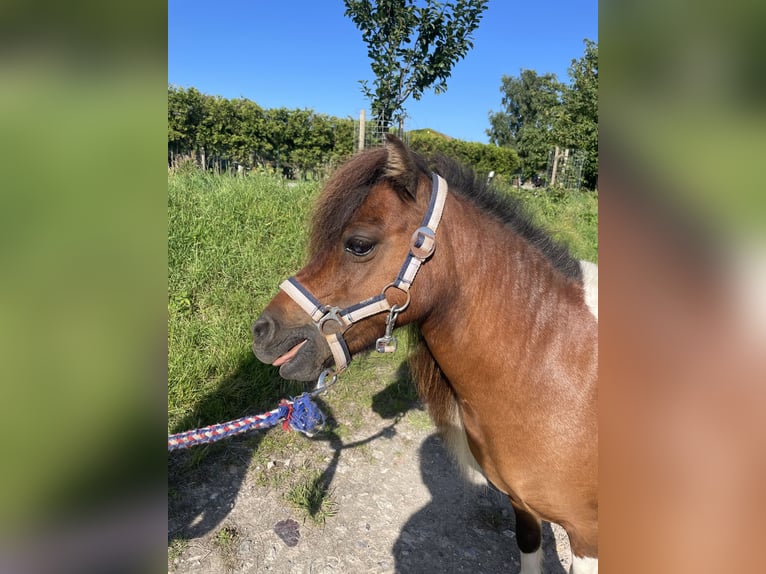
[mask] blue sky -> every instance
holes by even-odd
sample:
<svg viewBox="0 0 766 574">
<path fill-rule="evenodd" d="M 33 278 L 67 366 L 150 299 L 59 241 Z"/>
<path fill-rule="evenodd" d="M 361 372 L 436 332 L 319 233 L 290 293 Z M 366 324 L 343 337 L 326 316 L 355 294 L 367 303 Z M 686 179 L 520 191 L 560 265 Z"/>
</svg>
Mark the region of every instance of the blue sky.
<svg viewBox="0 0 766 574">
<path fill-rule="evenodd" d="M 195 87 L 204 93 L 228 98 L 245 97 L 264 107 L 306 108 L 340 117 L 358 117 L 360 109 L 369 109 L 369 103 L 361 93 L 358 80 L 374 80 L 362 34 L 344 14 L 343 0 L 223 0 L 216 2 L 196 0 L 168 0 L 168 82 L 183 87 Z M 523 67 L 542 73 L 552 72 L 565 82 L 570 61 L 583 55 L 585 37 L 598 42 L 598 0 L 547 1 L 491 0 L 479 26 L 474 33 L 474 48 L 453 68 L 446 93 L 436 96 L 429 89 L 418 102 L 410 98 L 405 105 L 408 115 L 406 129 L 431 128 L 463 140 L 487 142 L 488 113 L 501 108 L 500 78 L 505 75 L 517 76 Z"/>
</svg>

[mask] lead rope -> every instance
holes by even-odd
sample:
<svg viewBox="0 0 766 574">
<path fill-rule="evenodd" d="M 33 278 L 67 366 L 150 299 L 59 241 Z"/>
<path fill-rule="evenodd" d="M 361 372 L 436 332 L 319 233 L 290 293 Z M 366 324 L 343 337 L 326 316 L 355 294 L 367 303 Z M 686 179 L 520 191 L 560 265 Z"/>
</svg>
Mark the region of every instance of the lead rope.
<svg viewBox="0 0 766 574">
<path fill-rule="evenodd" d="M 212 425 L 175 434 L 168 436 L 168 452 L 197 445 L 216 442 L 232 436 L 256 429 L 269 428 L 275 426 L 282 420 L 284 430 L 292 429 L 311 437 L 317 429 L 324 425 L 326 417 L 312 400 L 316 396 L 325 391 L 337 381 L 337 375 L 326 369 L 319 376 L 316 387 L 312 392 L 302 394 L 298 397 L 291 400 L 282 400 L 278 408 L 263 414 L 247 416 L 224 423 Z M 326 382 L 327 377 L 332 375 L 330 381 Z"/>
</svg>

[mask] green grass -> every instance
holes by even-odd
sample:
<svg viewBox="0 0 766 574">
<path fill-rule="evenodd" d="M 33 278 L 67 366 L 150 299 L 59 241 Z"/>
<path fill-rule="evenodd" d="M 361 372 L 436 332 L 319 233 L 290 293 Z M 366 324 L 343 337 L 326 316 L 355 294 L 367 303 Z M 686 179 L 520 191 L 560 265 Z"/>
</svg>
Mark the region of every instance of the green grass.
<svg viewBox="0 0 766 574">
<path fill-rule="evenodd" d="M 227 572 L 235 570 L 237 565 L 237 550 L 242 537 L 237 528 L 231 525 L 227 525 L 216 532 L 213 542 L 216 549 L 222 561 Z"/>
<path fill-rule="evenodd" d="M 551 235 L 553 239 L 567 246 L 574 257 L 598 263 L 598 192 L 552 189 L 526 190 L 509 186 L 501 188 L 502 192 L 513 196 L 520 200 L 534 221 Z"/>
<path fill-rule="evenodd" d="M 332 495 L 332 491 L 327 488 L 323 474 L 318 470 L 304 477 L 296 484 L 289 489 L 285 495 L 285 499 L 316 524 L 324 524 L 326 520 L 337 513 L 338 507 Z"/>
<path fill-rule="evenodd" d="M 170 541 L 168 548 L 168 561 L 169 565 L 173 563 L 177 557 L 178 559 L 188 547 L 188 540 L 181 538 L 175 538 Z"/>
<path fill-rule="evenodd" d="M 260 311 L 276 293 L 278 284 L 301 266 L 304 256 L 308 209 L 317 188 L 316 184 L 301 184 L 289 188 L 278 179 L 267 177 L 234 178 L 193 173 L 169 175 L 168 218 L 168 381 L 169 431 L 174 432 L 239 416 L 245 406 L 273 408 L 274 389 L 297 390 L 282 382 L 271 367 L 265 367 L 256 361 L 250 350 L 250 325 Z"/>
</svg>

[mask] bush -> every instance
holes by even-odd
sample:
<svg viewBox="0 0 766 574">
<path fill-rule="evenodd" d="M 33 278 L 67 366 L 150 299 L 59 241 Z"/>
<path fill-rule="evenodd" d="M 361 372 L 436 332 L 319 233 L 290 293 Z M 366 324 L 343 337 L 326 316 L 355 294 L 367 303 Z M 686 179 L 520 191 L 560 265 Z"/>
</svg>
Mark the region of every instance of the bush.
<svg viewBox="0 0 766 574">
<path fill-rule="evenodd" d="M 454 139 L 427 129 L 409 132 L 410 146 L 413 150 L 426 156 L 441 153 L 455 158 L 471 166 L 478 174 L 485 175 L 493 171 L 498 175 L 510 176 L 518 170 L 520 164 L 518 156 L 515 150 L 490 144 L 485 144 Z"/>
</svg>

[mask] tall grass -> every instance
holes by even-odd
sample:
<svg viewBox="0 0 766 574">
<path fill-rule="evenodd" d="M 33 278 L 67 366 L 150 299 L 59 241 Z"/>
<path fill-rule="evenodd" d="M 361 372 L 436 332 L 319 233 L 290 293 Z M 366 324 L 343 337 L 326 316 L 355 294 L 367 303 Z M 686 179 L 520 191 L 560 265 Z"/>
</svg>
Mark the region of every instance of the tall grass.
<svg viewBox="0 0 766 574">
<path fill-rule="evenodd" d="M 308 210 L 318 185 L 310 183 L 289 186 L 277 179 L 266 176 L 236 178 L 191 172 L 169 175 L 168 184 L 168 315 L 168 401 L 170 430 L 185 430 L 180 427 L 211 423 L 240 415 L 230 410 L 249 405 L 262 405 L 273 396 L 275 387 L 283 386 L 270 367 L 264 367 L 254 359 L 249 344 L 251 323 L 276 292 L 278 284 L 300 267 L 304 257 Z"/>
<path fill-rule="evenodd" d="M 598 263 L 598 197 L 597 192 L 553 189 L 543 189 L 527 190 L 508 186 L 501 188 L 501 192 L 511 195 L 520 200 L 534 221 L 551 235 L 553 239 L 567 246 L 574 257 Z"/>
</svg>

